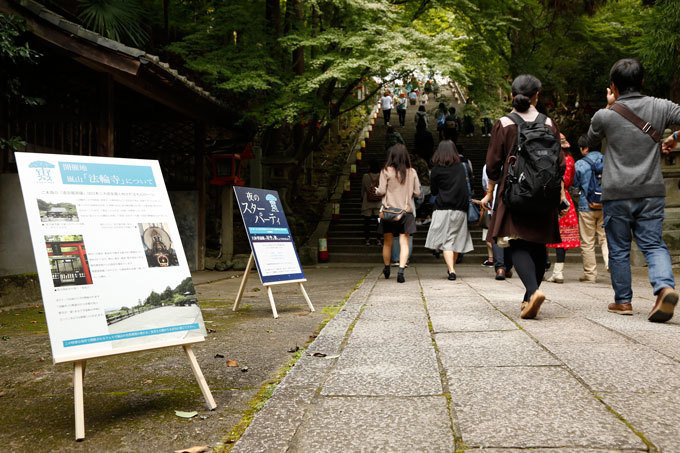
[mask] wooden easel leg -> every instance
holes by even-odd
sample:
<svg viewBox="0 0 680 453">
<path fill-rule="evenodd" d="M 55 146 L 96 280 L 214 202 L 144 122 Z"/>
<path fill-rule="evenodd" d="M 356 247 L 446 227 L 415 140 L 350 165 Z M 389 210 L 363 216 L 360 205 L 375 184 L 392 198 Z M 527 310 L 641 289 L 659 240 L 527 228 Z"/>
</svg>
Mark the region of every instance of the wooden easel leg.
<svg viewBox="0 0 680 453">
<path fill-rule="evenodd" d="M 184 345 L 183 347 L 186 354 L 188 358 L 193 372 L 198 382 L 201 391 L 203 395 L 209 410 L 213 410 L 217 407 L 207 383 L 205 379 L 191 347 L 191 345 Z"/>
<path fill-rule="evenodd" d="M 267 286 L 267 291 L 270 302 L 271 307 L 273 314 L 274 319 L 278 318 L 278 315 L 272 291 L 271 286 Z"/>
<path fill-rule="evenodd" d="M 83 440 L 85 437 L 84 404 L 83 380 L 85 365 L 85 361 L 76 361 L 74 364 L 74 376 L 73 380 L 74 390 L 75 427 L 75 437 L 77 441 Z"/>
<path fill-rule="evenodd" d="M 254 257 L 253 253 L 251 252 L 250 256 L 247 263 L 242 279 L 233 307 L 233 311 L 236 311 L 239 305 L 243 295 L 247 281 L 248 281 L 249 273 L 253 265 Z"/>
<path fill-rule="evenodd" d="M 299 286 L 302 293 L 304 297 L 311 312 L 315 312 L 315 310 L 307 293 L 304 287 L 302 282 L 299 282 Z"/>
</svg>

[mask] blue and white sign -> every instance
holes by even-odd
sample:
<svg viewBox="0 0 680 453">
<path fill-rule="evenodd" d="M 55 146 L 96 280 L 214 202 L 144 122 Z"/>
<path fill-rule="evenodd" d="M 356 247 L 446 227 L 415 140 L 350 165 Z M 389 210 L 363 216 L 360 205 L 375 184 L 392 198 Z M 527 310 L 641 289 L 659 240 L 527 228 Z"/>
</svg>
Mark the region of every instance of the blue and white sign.
<svg viewBox="0 0 680 453">
<path fill-rule="evenodd" d="M 306 281 L 279 196 L 276 191 L 261 189 L 235 186 L 234 190 L 237 202 L 245 227 L 261 281 L 263 285 Z"/>
<path fill-rule="evenodd" d="M 158 161 L 70 155 L 15 153 L 34 251 L 54 362 L 65 362 L 171 345 L 195 343 L 204 339 L 206 332 L 197 297 Z"/>
</svg>

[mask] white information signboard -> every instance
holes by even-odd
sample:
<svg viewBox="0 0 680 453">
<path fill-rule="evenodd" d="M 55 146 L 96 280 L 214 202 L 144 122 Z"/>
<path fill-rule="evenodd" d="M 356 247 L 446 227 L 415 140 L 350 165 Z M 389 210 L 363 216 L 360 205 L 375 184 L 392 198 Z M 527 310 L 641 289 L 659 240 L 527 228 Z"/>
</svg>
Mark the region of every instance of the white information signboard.
<svg viewBox="0 0 680 453">
<path fill-rule="evenodd" d="M 176 345 L 187 345 L 205 340 L 206 332 L 191 276 L 158 161 L 49 154 L 15 153 L 41 289 L 54 362 L 76 362 L 95 357 Z M 194 354 L 186 348 L 191 361 Z"/>
</svg>

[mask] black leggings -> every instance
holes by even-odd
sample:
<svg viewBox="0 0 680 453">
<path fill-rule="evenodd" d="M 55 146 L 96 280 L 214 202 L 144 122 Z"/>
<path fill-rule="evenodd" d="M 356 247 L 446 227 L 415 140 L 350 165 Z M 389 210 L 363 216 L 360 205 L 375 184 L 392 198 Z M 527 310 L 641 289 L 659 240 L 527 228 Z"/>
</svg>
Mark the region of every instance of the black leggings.
<svg viewBox="0 0 680 453">
<path fill-rule="evenodd" d="M 556 257 L 557 263 L 564 263 L 566 258 L 566 249 L 562 248 L 556 248 Z"/>
<path fill-rule="evenodd" d="M 390 122 L 391 114 L 391 109 L 384 109 L 383 111 L 384 119 L 384 123 L 386 124 Z"/>
<path fill-rule="evenodd" d="M 529 301 L 531 296 L 539 287 L 545 272 L 546 249 L 545 244 L 539 244 L 519 239 L 511 240 L 509 249 L 512 256 L 512 262 L 526 290 L 523 301 Z"/>
<path fill-rule="evenodd" d="M 406 109 L 397 109 L 397 111 L 399 118 L 399 122 L 401 126 L 405 126 L 406 111 L 407 113 Z"/>
</svg>

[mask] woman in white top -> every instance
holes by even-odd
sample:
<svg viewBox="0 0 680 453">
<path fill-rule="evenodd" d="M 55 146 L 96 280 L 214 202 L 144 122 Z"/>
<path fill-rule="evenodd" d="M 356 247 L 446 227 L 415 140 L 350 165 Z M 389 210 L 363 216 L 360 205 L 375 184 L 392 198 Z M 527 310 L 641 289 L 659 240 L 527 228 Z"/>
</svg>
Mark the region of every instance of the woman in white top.
<svg viewBox="0 0 680 453">
<path fill-rule="evenodd" d="M 420 195 L 420 184 L 416 170 L 412 168 L 407 149 L 403 144 L 396 144 L 389 149 L 389 155 L 386 163 L 380 174 L 379 186 L 375 192 L 383 197 L 382 202 L 383 208 L 391 208 L 400 210 L 404 212 L 398 221 L 392 221 L 381 219 L 378 232 L 384 234 L 383 253 L 383 261 L 385 265 L 383 272 L 386 279 L 390 277 L 390 267 L 391 249 L 394 235 L 398 235 L 400 247 L 399 268 L 397 280 L 400 284 L 404 282 L 404 271 L 409 255 L 409 236 L 417 231 L 413 211 L 412 198 Z"/>
<path fill-rule="evenodd" d="M 385 91 L 384 96 L 380 100 L 382 111 L 383 109 L 384 122 L 386 125 L 389 123 L 394 101 L 391 96 L 389 91 Z"/>
</svg>

